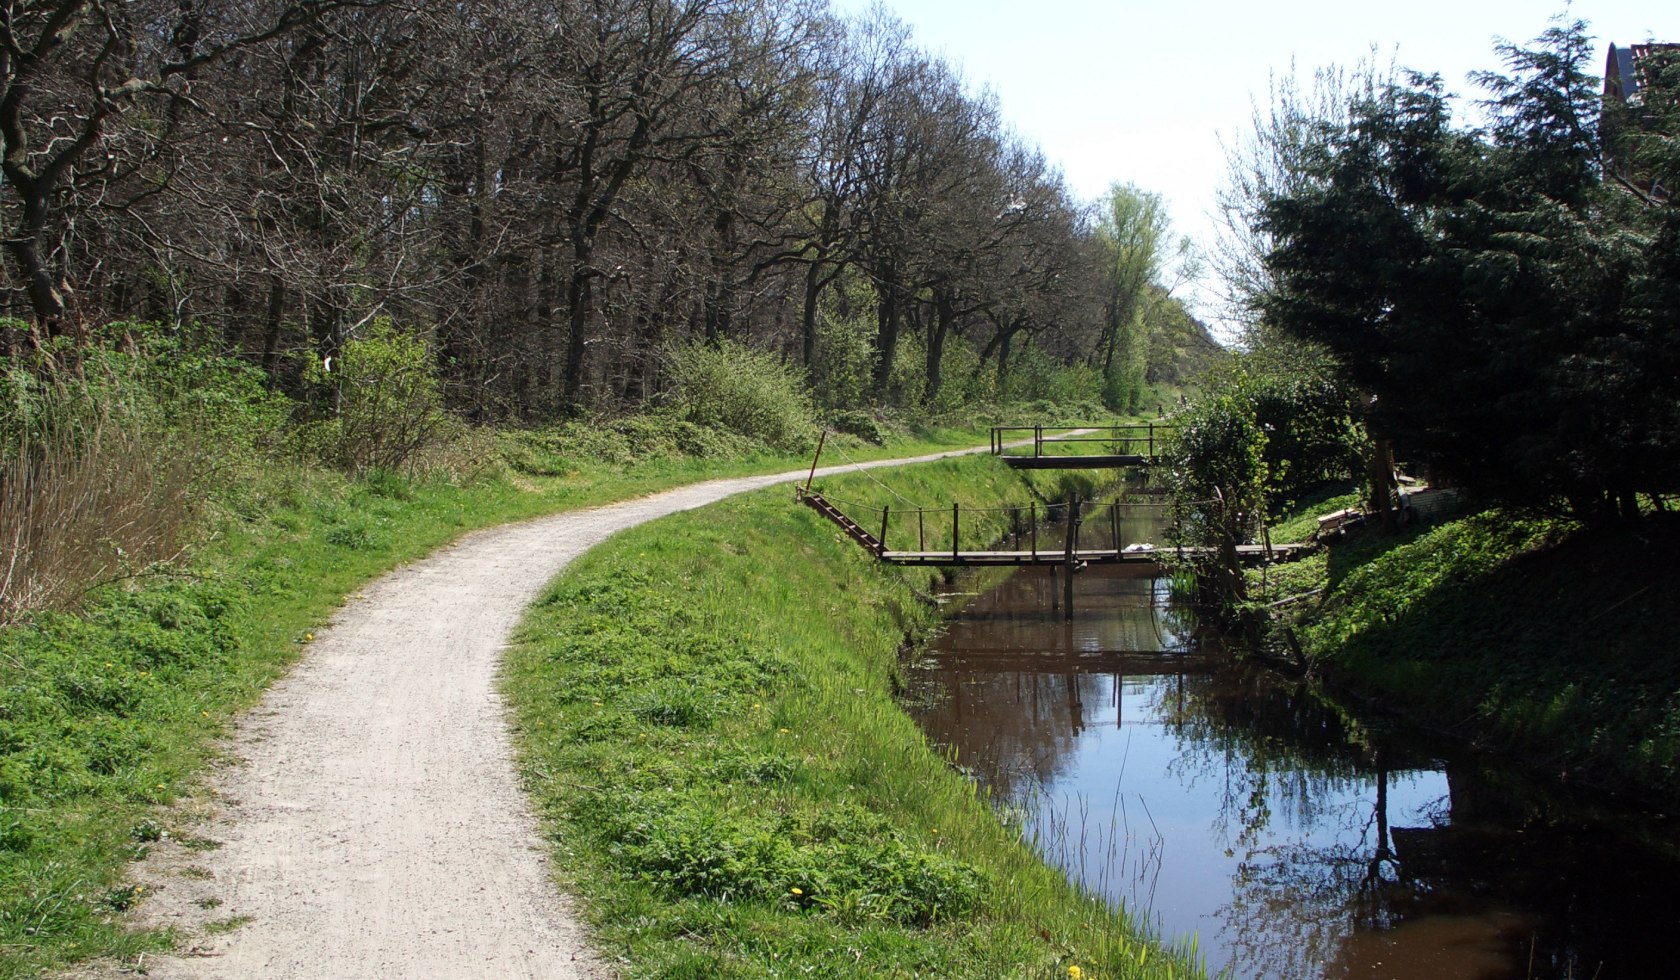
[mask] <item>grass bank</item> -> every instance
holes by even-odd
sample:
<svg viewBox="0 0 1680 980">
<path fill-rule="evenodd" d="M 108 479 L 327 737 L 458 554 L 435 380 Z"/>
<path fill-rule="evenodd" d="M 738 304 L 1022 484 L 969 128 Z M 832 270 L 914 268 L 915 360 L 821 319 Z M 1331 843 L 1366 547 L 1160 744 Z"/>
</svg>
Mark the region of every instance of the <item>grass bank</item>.
<svg viewBox="0 0 1680 980">
<path fill-rule="evenodd" d="M 1672 656 L 1675 635 L 1680 635 L 1680 571 L 1680 518 L 1657 514 L 1619 526 L 1588 529 L 1568 520 L 1490 509 L 1384 537 L 1374 531 L 1348 538 L 1309 560 L 1271 571 L 1270 597 L 1308 596 L 1284 614 L 1314 669 L 1335 685 L 1395 709 L 1411 718 L 1526 762 L 1542 773 L 1636 798 L 1669 810 L 1680 804 L 1680 662 Z"/>
<path fill-rule="evenodd" d="M 1190 975 L 1193 968 L 1138 937 L 1131 922 L 1076 892 L 995 815 L 987 800 L 924 737 L 895 701 L 902 644 L 937 627 L 937 610 L 914 594 L 928 574 L 883 567 L 784 490 L 758 492 L 622 533 L 574 564 L 532 609 L 508 656 L 502 685 L 515 709 L 522 771 L 602 949 L 631 975 L 696 978 L 785 976 L 1110 977 Z M 985 508 L 1028 501 L 1027 484 L 996 460 L 975 458 L 826 480 L 823 491 L 859 510 L 962 501 L 966 541 L 1002 531 L 1008 516 Z M 1033 476 L 1042 499 L 1060 499 L 1077 476 Z M 930 546 L 948 543 L 948 528 L 928 526 Z"/>
<path fill-rule="evenodd" d="M 0 977 L 31 976 L 96 955 L 124 959 L 172 944 L 169 934 L 130 931 L 121 913 L 145 897 L 124 878 L 125 865 L 172 826 L 168 807 L 201 780 L 231 722 L 298 658 L 318 626 L 365 582 L 474 528 L 648 493 L 705 478 L 795 468 L 809 458 L 763 453 L 700 457 L 622 434 L 595 439 L 583 452 L 537 435 L 520 436 L 512 451 L 524 472 L 500 470 L 465 486 L 380 475 L 354 481 L 320 468 L 269 460 L 204 508 L 198 541 L 183 562 L 94 591 L 78 613 L 44 613 L 0 632 Z M 878 446 L 841 447 L 854 458 L 876 458 L 985 444 L 986 431 L 978 428 L 926 432 Z"/>
</svg>

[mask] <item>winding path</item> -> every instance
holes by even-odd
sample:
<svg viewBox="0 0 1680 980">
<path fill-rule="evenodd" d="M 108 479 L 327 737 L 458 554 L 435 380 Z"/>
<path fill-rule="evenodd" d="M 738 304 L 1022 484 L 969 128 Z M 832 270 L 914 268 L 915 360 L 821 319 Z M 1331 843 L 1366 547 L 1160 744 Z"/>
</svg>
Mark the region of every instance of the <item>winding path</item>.
<svg viewBox="0 0 1680 980">
<path fill-rule="evenodd" d="M 744 492 L 806 477 L 804 470 L 700 483 L 629 501 L 476 532 L 367 586 L 316 635 L 307 655 L 238 726 L 231 749 L 242 760 L 217 778 L 206 839 L 161 847 L 136 873 L 154 895 L 145 905 L 145 920 L 204 933 L 200 944 L 182 954 L 142 962 L 149 976 L 192 978 L 568 978 L 608 976 L 551 878 L 545 843 L 518 783 L 505 710 L 495 684 L 501 652 L 525 608 L 566 564 L 619 530 Z M 821 469 L 819 476 L 986 451 L 982 448 Z"/>
</svg>

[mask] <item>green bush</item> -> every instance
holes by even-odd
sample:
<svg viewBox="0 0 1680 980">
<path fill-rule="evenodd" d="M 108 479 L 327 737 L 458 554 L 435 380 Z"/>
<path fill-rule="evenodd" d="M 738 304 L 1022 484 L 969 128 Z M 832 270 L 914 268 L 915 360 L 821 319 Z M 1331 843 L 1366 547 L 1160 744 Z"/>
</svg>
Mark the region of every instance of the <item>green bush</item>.
<svg viewBox="0 0 1680 980">
<path fill-rule="evenodd" d="M 863 441 L 878 446 L 885 444 L 887 434 L 882 422 L 869 412 L 854 410 L 833 413 L 827 419 L 827 426 L 831 431 L 850 435 Z"/>
<path fill-rule="evenodd" d="M 815 412 L 803 373 L 769 352 L 755 350 L 726 339 L 714 345 L 698 341 L 672 350 L 669 356 L 673 386 L 672 404 L 682 417 L 701 425 L 719 427 L 781 451 L 804 451 L 813 444 L 816 434 Z"/>
<path fill-rule="evenodd" d="M 176 557 L 199 502 L 236 485 L 282 430 L 288 412 L 285 399 L 267 392 L 257 371 L 157 327 L 119 323 L 104 329 L 90 346 L 57 347 L 13 357 L 0 364 L 0 570 L 0 624 L 36 610 L 73 607 L 90 587 Z"/>
<path fill-rule="evenodd" d="M 1199 400 L 1191 409 L 1176 416 L 1178 429 L 1165 454 L 1165 468 L 1177 507 L 1177 517 L 1184 540 L 1196 544 L 1245 541 L 1264 515 L 1264 495 L 1267 473 L 1265 454 L 1267 437 L 1245 400 L 1234 395 L 1219 395 Z"/>
<path fill-rule="evenodd" d="M 444 411 L 435 360 L 425 340 L 397 329 L 386 317 L 375 320 L 366 333 L 345 343 L 338 358 L 312 362 L 305 377 L 329 395 L 333 414 L 304 427 L 297 435 L 297 448 L 357 476 L 375 470 L 412 471 L 423 456 L 461 435 L 464 427 Z"/>
<path fill-rule="evenodd" d="M 874 358 L 873 340 L 876 328 L 872 318 L 864 317 L 843 318 L 825 315 L 817 322 L 816 357 L 812 370 L 811 384 L 818 404 L 831 409 L 859 405 L 870 401 L 872 369 Z"/>
</svg>

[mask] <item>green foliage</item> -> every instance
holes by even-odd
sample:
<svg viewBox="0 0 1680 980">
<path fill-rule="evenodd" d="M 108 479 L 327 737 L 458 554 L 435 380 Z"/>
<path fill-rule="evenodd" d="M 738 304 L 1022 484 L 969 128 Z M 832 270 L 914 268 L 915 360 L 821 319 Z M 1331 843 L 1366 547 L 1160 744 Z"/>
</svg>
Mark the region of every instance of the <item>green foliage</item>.
<svg viewBox="0 0 1680 980">
<path fill-rule="evenodd" d="M 817 320 L 816 355 L 810 379 L 815 402 L 826 409 L 842 409 L 868 404 L 872 368 L 874 323 L 867 318 L 859 316 L 846 317 L 825 313 Z"/>
<path fill-rule="evenodd" d="M 1267 434 L 1253 413 L 1252 405 L 1239 395 L 1222 393 L 1208 396 L 1174 418 L 1177 428 L 1163 460 L 1177 508 L 1179 530 L 1184 539 L 1194 543 L 1245 542 L 1264 518 Z"/>
<path fill-rule="evenodd" d="M 1367 418 L 1373 432 L 1393 439 L 1404 457 L 1431 464 L 1486 497 L 1536 505 L 1567 503 L 1580 517 L 1633 516 L 1636 494 L 1680 491 L 1680 358 L 1671 336 L 1672 303 L 1680 296 L 1680 264 L 1673 260 L 1677 209 L 1639 198 L 1618 182 L 1604 183 L 1599 166 L 1597 82 L 1586 71 L 1593 50 L 1583 24 L 1563 22 L 1546 31 L 1532 48 L 1500 47 L 1510 74 L 1481 74 L 1492 122 L 1486 130 L 1455 129 L 1439 77 L 1417 76 L 1360 91 L 1347 100 L 1344 114 L 1308 128 L 1286 180 L 1266 194 L 1254 218 L 1273 245 L 1265 261 L 1273 286 L 1258 302 L 1267 322 L 1294 336 L 1324 344 L 1342 362 L 1354 386 L 1376 398 Z"/>
<path fill-rule="evenodd" d="M 322 390 L 331 404 L 330 416 L 305 427 L 297 436 L 299 448 L 355 476 L 375 470 L 412 471 L 424 454 L 461 435 L 461 425 L 444 411 L 434 358 L 425 340 L 399 329 L 387 318 L 378 318 L 362 334 L 344 343 L 336 362 L 312 361 L 305 378 Z"/>
<path fill-rule="evenodd" d="M 246 461 L 279 441 L 291 410 L 285 398 L 268 390 L 261 372 L 236 359 L 223 356 L 189 336 L 152 324 L 122 322 L 103 327 L 93 344 L 74 348 L 65 341 L 0 361 L 0 459 L 14 459 L 24 438 L 42 446 L 52 441 L 49 432 L 88 431 L 98 418 L 119 419 L 127 429 L 178 439 L 184 449 L 192 441 L 215 446 L 220 472 L 227 463 Z"/>
<path fill-rule="evenodd" d="M 700 425 L 720 427 L 779 451 L 803 451 L 812 445 L 816 434 L 815 411 L 802 374 L 770 352 L 756 350 L 726 339 L 714 344 L 696 342 L 670 351 L 670 373 L 674 387 L 672 405 L 683 417 Z"/>
<path fill-rule="evenodd" d="M 1069 365 L 1060 363 L 1035 345 L 1029 345 L 1018 353 L 1012 363 L 1000 396 L 1004 402 L 1044 403 L 1064 408 L 1063 416 L 1095 418 L 1107 414 L 1101 407 L 1103 403 L 1103 379 L 1099 370 L 1083 363 Z"/>
<path fill-rule="evenodd" d="M 830 430 L 850 435 L 872 445 L 881 445 L 885 443 L 886 433 L 881 420 L 869 412 L 858 410 L 835 412 L 827 416 L 826 425 Z"/>
</svg>

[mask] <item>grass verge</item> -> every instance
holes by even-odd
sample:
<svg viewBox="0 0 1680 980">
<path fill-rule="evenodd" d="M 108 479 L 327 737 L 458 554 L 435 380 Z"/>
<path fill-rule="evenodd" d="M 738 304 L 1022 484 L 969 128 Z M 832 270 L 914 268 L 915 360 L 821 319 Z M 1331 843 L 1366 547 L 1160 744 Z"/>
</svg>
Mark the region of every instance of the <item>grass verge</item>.
<svg viewBox="0 0 1680 980">
<path fill-rule="evenodd" d="M 1680 804 L 1680 664 L 1671 655 L 1674 635 L 1680 635 L 1680 570 L 1672 559 L 1680 545 L 1680 518 L 1660 513 L 1618 526 L 1588 529 L 1569 520 L 1492 509 L 1385 537 L 1371 530 L 1304 561 L 1270 571 L 1272 597 L 1311 595 L 1291 608 L 1286 617 L 1314 669 L 1336 686 L 1379 701 L 1419 722 L 1523 760 L 1542 773 L 1627 796 L 1668 809 Z"/>
<path fill-rule="evenodd" d="M 79 614 L 49 613 L 0 631 L 0 977 L 33 976 L 95 955 L 130 960 L 140 953 L 170 946 L 173 936 L 129 930 L 122 913 L 144 897 L 124 877 L 125 867 L 167 828 L 167 807 L 200 780 L 230 722 L 299 656 L 316 628 L 366 581 L 473 528 L 639 495 L 706 478 L 797 468 L 801 458 L 769 454 L 729 458 L 643 457 L 605 464 L 527 446 L 526 453 L 547 453 L 552 476 L 499 476 L 464 487 L 377 474 L 353 481 L 317 468 L 271 464 L 214 504 L 210 531 L 188 561 L 172 570 L 98 590 Z M 877 458 L 985 444 L 985 429 L 947 429 L 845 451 L 854 458 Z"/>
<path fill-rule="evenodd" d="M 928 573 L 884 567 L 785 492 L 765 490 L 621 533 L 571 566 L 532 609 L 505 661 L 503 688 L 515 710 L 522 770 L 573 890 L 580 894 L 602 949 L 631 975 L 660 977 L 881 976 L 1002 977 L 1185 976 L 1195 969 L 1139 936 L 1132 923 L 1074 889 L 1001 821 L 975 786 L 933 748 L 894 700 L 903 644 L 937 627 L 937 611 L 914 595 Z M 858 508 L 963 501 L 965 537 L 980 541 L 1006 527 L 1002 504 L 1026 504 L 1030 485 L 992 458 L 975 458 L 825 480 L 824 492 Z M 1054 501 L 1072 487 L 1090 491 L 1087 475 L 1035 474 L 1037 496 Z M 928 527 L 931 547 L 949 542 L 948 527 Z"/>
</svg>

